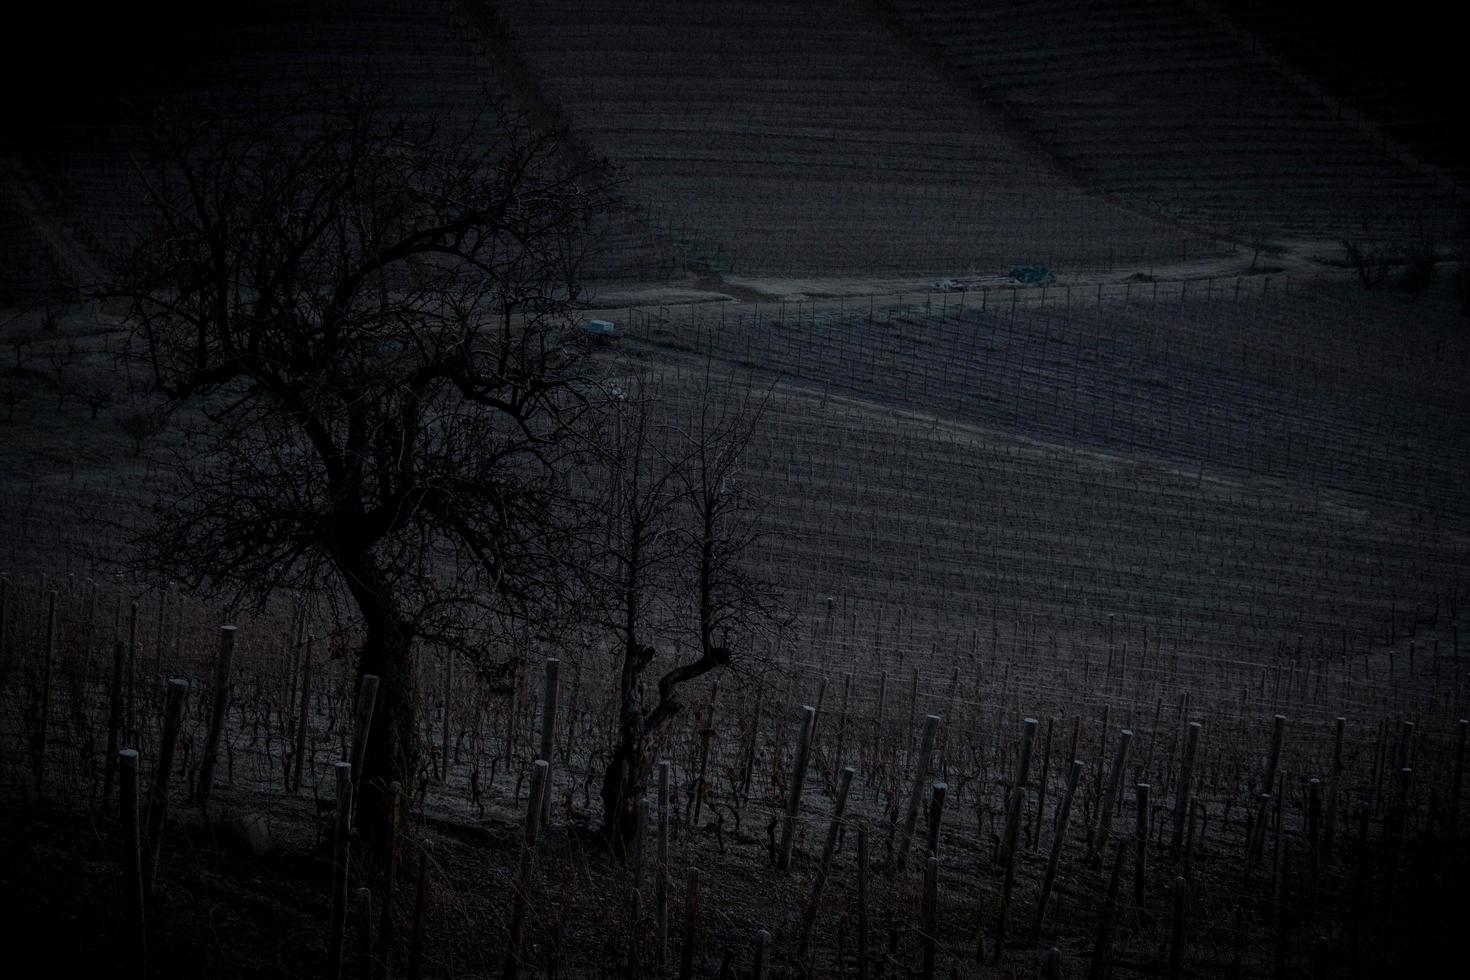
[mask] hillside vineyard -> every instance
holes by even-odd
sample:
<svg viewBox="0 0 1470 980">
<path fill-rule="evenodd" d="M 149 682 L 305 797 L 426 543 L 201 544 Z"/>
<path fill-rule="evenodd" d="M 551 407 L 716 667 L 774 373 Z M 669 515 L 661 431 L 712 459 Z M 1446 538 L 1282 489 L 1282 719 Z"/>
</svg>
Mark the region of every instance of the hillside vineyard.
<svg viewBox="0 0 1470 980">
<path fill-rule="evenodd" d="M 1437 76 L 1307 4 L 924 0 L 446 0 L 262 1 L 213 12 L 166 8 L 144 22 L 147 58 L 103 59 L 27 111 L 0 148 L 0 833 L 7 848 L 0 897 L 16 951 L 67 976 L 191 977 L 1174 978 L 1355 980 L 1459 970 L 1470 856 L 1465 769 L 1470 723 L 1470 237 L 1461 159 L 1439 98 L 1413 92 Z M 108 51 L 101 21 L 56 29 L 84 51 Z"/>
</svg>

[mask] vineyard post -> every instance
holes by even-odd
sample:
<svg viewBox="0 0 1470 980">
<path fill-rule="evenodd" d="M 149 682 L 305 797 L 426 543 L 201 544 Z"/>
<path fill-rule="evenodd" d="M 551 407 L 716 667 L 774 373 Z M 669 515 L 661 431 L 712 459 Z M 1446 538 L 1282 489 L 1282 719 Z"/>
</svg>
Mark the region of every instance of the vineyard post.
<svg viewBox="0 0 1470 980">
<path fill-rule="evenodd" d="M 168 681 L 163 727 L 157 759 L 149 794 L 147 828 L 147 843 L 145 855 L 146 889 L 150 894 L 157 877 L 163 827 L 167 806 L 168 784 L 173 764 L 173 759 L 188 683 L 185 679 L 173 678 Z"/>
<path fill-rule="evenodd" d="M 699 873 L 696 867 L 690 866 L 686 873 L 686 890 L 684 931 L 679 975 L 681 980 L 692 980 L 694 967 L 694 955 L 697 936 L 699 913 Z"/>
<path fill-rule="evenodd" d="M 126 677 L 126 700 L 123 729 L 131 736 L 135 732 L 136 706 L 137 638 L 138 604 L 135 600 L 130 603 L 128 626 L 128 635 Z"/>
<path fill-rule="evenodd" d="M 777 866 L 782 871 L 789 870 L 794 840 L 797 816 L 802 795 L 804 781 L 810 758 L 810 753 L 816 710 L 813 706 L 802 706 L 802 721 L 793 768 L 787 806 L 783 824 L 782 837 Z"/>
<path fill-rule="evenodd" d="M 1202 725 L 1198 722 L 1191 722 L 1188 727 L 1183 758 L 1181 765 L 1179 782 L 1176 791 L 1170 852 L 1176 857 L 1182 844 L 1191 801 L 1191 788 L 1195 761 Z"/>
<path fill-rule="evenodd" d="M 754 946 L 754 953 L 752 971 L 752 980 L 767 980 L 771 939 L 771 933 L 763 928 L 756 931 Z"/>
<path fill-rule="evenodd" d="M 1049 717 L 1043 750 L 1042 769 L 1040 778 L 1037 785 L 1037 796 L 1036 819 L 1033 825 L 1031 847 L 1033 852 L 1038 848 L 1042 822 L 1044 818 L 1047 787 L 1049 778 L 1050 760 L 1055 717 Z"/>
<path fill-rule="evenodd" d="M 937 888 L 938 866 L 937 857 L 931 854 L 926 858 L 921 908 L 921 930 L 922 946 L 921 975 L 924 980 L 933 980 L 935 973 L 937 945 Z"/>
<path fill-rule="evenodd" d="M 540 819 L 542 824 L 550 824 L 551 798 L 553 794 L 551 786 L 551 764 L 554 754 L 556 717 L 557 713 L 559 689 L 558 685 L 560 660 L 556 658 L 547 658 L 545 665 L 543 710 L 541 722 L 540 759 L 547 763 L 546 784 L 543 795 Z"/>
<path fill-rule="evenodd" d="M 410 947 L 407 968 L 407 980 L 419 980 L 425 939 L 425 925 L 427 901 L 428 855 L 426 851 L 421 851 L 417 869 L 414 910 L 411 928 Z"/>
<path fill-rule="evenodd" d="M 1025 791 L 1019 784 L 1012 788 L 1008 802 L 1006 821 L 1000 855 L 1003 872 L 1002 896 L 996 923 L 995 958 L 997 964 L 1004 952 L 1008 915 L 1015 877 L 1015 856 L 1019 841 L 1019 830 Z"/>
<path fill-rule="evenodd" d="M 1118 911 L 1120 886 L 1123 868 L 1127 862 L 1131 841 L 1126 837 L 1119 840 L 1109 879 L 1104 907 L 1099 918 L 1097 937 L 1089 972 L 1089 980 L 1103 980 L 1107 976 L 1111 950 L 1113 921 Z"/>
<path fill-rule="evenodd" d="M 371 891 L 366 887 L 360 887 L 354 892 L 356 919 L 356 927 L 358 935 L 358 968 L 359 980 L 373 980 L 373 964 L 371 926 Z"/>
<path fill-rule="evenodd" d="M 819 909 L 821 895 L 830 871 L 851 784 L 856 770 L 852 767 L 845 767 L 841 773 L 837 798 L 820 862 L 812 885 L 812 889 L 803 916 L 798 947 L 798 961 L 806 963 L 809 942 Z"/>
<path fill-rule="evenodd" d="M 1135 785 L 1136 799 L 1136 815 L 1135 834 L 1137 842 L 1135 852 L 1134 901 L 1140 908 L 1144 905 L 1146 882 L 1146 849 L 1148 837 L 1150 783 L 1140 783 Z"/>
<path fill-rule="evenodd" d="M 402 785 L 394 780 L 388 787 L 390 831 L 390 844 L 384 857 L 383 882 L 383 891 L 378 940 L 379 958 L 383 964 L 384 976 L 391 976 L 392 968 L 395 925 L 394 908 L 395 887 L 398 870 L 398 860 L 399 816 Z"/>
<path fill-rule="evenodd" d="M 340 977 L 344 951 L 348 893 L 350 832 L 353 789 L 353 768 L 351 763 L 340 761 L 334 764 L 337 793 L 333 847 L 333 867 L 328 945 L 328 980 L 335 980 Z"/>
<path fill-rule="evenodd" d="M 1066 835 L 1070 814 L 1084 764 L 1081 760 L 1073 759 L 1064 794 L 1060 802 L 1055 824 L 1054 835 L 1041 891 L 1033 934 L 1033 941 L 1039 937 L 1043 924 L 1047 905 L 1057 872 L 1062 848 Z"/>
<path fill-rule="evenodd" d="M 1470 728 L 1470 720 L 1460 719 L 1457 724 L 1457 738 L 1454 769 L 1451 783 L 1448 819 L 1448 832 L 1452 838 L 1457 830 L 1463 783 L 1466 750 L 1467 728 Z"/>
<path fill-rule="evenodd" d="M 868 827 L 865 820 L 859 820 L 857 828 L 857 931 L 856 942 L 857 976 L 858 980 L 868 980 L 868 967 L 867 958 L 869 925 L 868 920 Z"/>
<path fill-rule="evenodd" d="M 146 937 L 144 913 L 143 878 L 139 830 L 138 769 L 139 754 L 135 749 L 123 749 L 118 754 L 121 829 L 123 840 L 123 885 L 122 904 L 125 933 L 125 951 L 131 961 L 136 975 L 142 976 L 146 949 Z"/>
<path fill-rule="evenodd" d="M 1091 850 L 1094 856 L 1102 858 L 1110 833 L 1114 807 L 1120 793 L 1128 749 L 1133 733 L 1130 729 L 1122 729 L 1120 734 L 1111 769 L 1108 776 L 1107 788 L 1102 800 L 1096 819 Z"/>
<path fill-rule="evenodd" d="M 115 638 L 113 644 L 113 658 L 111 676 L 109 682 L 109 698 L 107 752 L 104 770 L 102 805 L 105 809 L 109 802 L 118 758 L 117 753 L 122 719 L 123 697 L 123 679 L 125 648 L 121 638 Z"/>
<path fill-rule="evenodd" d="M 1182 877 L 1176 877 L 1173 887 L 1170 943 L 1168 969 L 1169 980 L 1182 980 L 1183 970 L 1184 936 L 1186 908 L 1186 880 Z"/>
<path fill-rule="evenodd" d="M 1038 727 L 1037 719 L 1028 717 L 1023 720 L 1023 732 L 1021 750 L 1018 762 L 1015 785 L 1023 789 L 1028 786 L 1029 774 L 1029 769 L 1034 750 L 1035 735 Z"/>
<path fill-rule="evenodd" d="M 881 774 L 880 754 L 881 750 L 883 733 L 884 709 L 886 701 L 887 672 L 881 670 L 880 675 L 876 706 L 877 707 L 873 732 L 873 743 L 871 753 L 871 768 L 875 775 Z"/>
<path fill-rule="evenodd" d="M 299 716 L 295 736 L 291 790 L 294 794 L 300 791 L 302 776 L 304 769 L 312 687 L 312 663 L 313 639 L 307 636 L 304 647 L 304 658 Z"/>
<path fill-rule="evenodd" d="M 935 782 L 932 788 L 932 796 L 928 814 L 926 845 L 926 852 L 937 855 L 944 807 L 947 794 L 947 784 L 942 782 Z"/>
<path fill-rule="evenodd" d="M 45 779 L 45 759 L 49 713 L 51 677 L 56 644 L 56 615 L 57 591 L 53 589 L 48 592 L 45 643 L 44 649 L 38 725 L 33 740 L 34 768 L 37 797 L 43 793 Z"/>
<path fill-rule="evenodd" d="M 448 772 L 451 761 L 451 710 L 454 687 L 454 667 L 452 653 L 448 648 L 441 648 L 443 689 L 443 704 L 441 720 L 441 733 L 439 779 L 441 785 L 448 786 Z M 543 746 L 543 757 L 550 758 L 545 752 Z"/>
<path fill-rule="evenodd" d="M 655 920 L 657 944 L 656 960 L 660 967 L 665 963 L 666 953 L 668 910 L 668 883 L 669 801 L 670 762 L 662 760 L 659 764 L 658 793 L 658 819 L 655 873 Z"/>
<path fill-rule="evenodd" d="M 1313 777 L 1309 782 L 1308 817 L 1307 826 L 1309 849 L 1308 856 L 1313 902 L 1317 892 L 1320 863 L 1320 829 L 1322 805 L 1321 780 Z"/>
<path fill-rule="evenodd" d="M 939 716 L 930 714 L 926 718 L 914 775 L 914 780 L 896 859 L 896 870 L 900 872 L 905 869 L 930 766 L 940 720 Z"/>
<path fill-rule="evenodd" d="M 1342 772 L 1342 749 L 1346 717 L 1338 716 L 1334 722 L 1334 739 L 1333 758 L 1328 785 L 1325 816 L 1322 839 L 1322 848 L 1323 856 L 1330 859 L 1332 854 L 1337 817 L 1339 790 Z"/>
<path fill-rule="evenodd" d="M 844 755 L 844 750 L 852 676 L 849 672 L 844 677 L 842 700 L 839 719 L 836 745 L 833 761 L 834 767 L 843 767 L 845 762 Z"/>
<path fill-rule="evenodd" d="M 522 844 L 510 928 L 510 938 L 505 965 L 506 977 L 513 978 L 518 977 L 525 943 L 526 919 L 529 907 L 535 852 L 542 810 L 542 798 L 547 789 L 547 761 L 538 758 L 533 764 L 529 798 L 523 826 Z"/>
<path fill-rule="evenodd" d="M 1260 811 L 1263 818 L 1266 811 L 1266 804 L 1271 798 L 1283 744 L 1286 719 L 1284 715 L 1278 714 L 1273 717 L 1273 732 L 1260 791 L 1263 798 Z M 1265 819 L 1260 819 L 1253 827 L 1247 858 L 1252 862 L 1258 858 L 1265 839 Z"/>
<path fill-rule="evenodd" d="M 199 805 L 205 808 L 213 784 L 214 772 L 228 707 L 231 664 L 237 627 L 230 625 L 221 626 L 212 690 L 212 701 L 210 718 L 198 780 L 197 792 Z"/>
</svg>

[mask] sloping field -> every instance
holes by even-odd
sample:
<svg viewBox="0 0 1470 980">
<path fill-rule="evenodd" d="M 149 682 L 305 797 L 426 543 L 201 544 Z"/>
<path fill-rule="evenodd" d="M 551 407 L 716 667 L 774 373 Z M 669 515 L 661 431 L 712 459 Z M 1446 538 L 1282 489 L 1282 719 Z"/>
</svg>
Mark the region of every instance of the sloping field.
<svg viewBox="0 0 1470 980">
<path fill-rule="evenodd" d="M 803 874 L 812 868 L 843 765 L 857 767 L 847 820 L 865 820 L 888 870 L 925 713 L 945 719 L 934 775 L 950 795 L 935 837 L 940 885 L 939 961 L 973 976 L 976 929 L 991 942 L 1002 872 L 996 851 L 1025 717 L 1040 719 L 1030 790 L 1021 796 L 1023 855 L 1015 870 L 1016 921 L 1001 964 L 1030 971 L 1040 950 L 1029 935 L 1068 759 L 1085 762 L 1071 829 L 1059 837 L 1064 878 L 1040 938 L 1079 970 L 1093 950 L 1107 877 L 1088 857 L 1120 728 L 1133 739 L 1115 833 L 1144 821 L 1151 884 L 1116 943 L 1123 964 L 1156 957 L 1177 859 L 1166 854 L 1186 723 L 1203 724 L 1192 808 L 1189 962 L 1201 976 L 1272 976 L 1272 864 L 1242 872 L 1260 765 L 1276 712 L 1287 718 L 1277 797 L 1283 846 L 1302 854 L 1312 780 L 1339 771 L 1338 856 L 1322 859 L 1312 893 L 1299 866 L 1285 914 L 1330 939 L 1331 976 L 1348 976 L 1349 953 L 1383 973 L 1413 954 L 1400 927 L 1353 929 L 1359 897 L 1436 950 L 1452 903 L 1416 862 L 1403 871 L 1404 919 L 1359 892 L 1387 879 L 1362 862 L 1392 861 L 1395 784 L 1408 799 L 1415 835 L 1436 833 L 1433 802 L 1452 777 L 1454 725 L 1466 702 L 1460 635 L 1466 609 L 1467 522 L 1453 495 L 1439 508 L 1395 456 L 1437 457 L 1462 473 L 1466 400 L 1451 389 L 1468 349 L 1443 290 L 1414 305 L 1379 297 L 1358 317 L 1339 284 L 1236 297 L 1232 288 L 1199 301 L 1110 296 L 1060 307 L 985 298 L 980 311 L 916 306 L 759 319 L 635 320 L 634 337 L 609 371 L 638 366 L 664 379 L 673 420 L 699 403 L 712 350 L 716 380 L 771 388 L 764 421 L 740 477 L 769 500 L 769 532 L 756 563 L 784 585 L 800 626 L 791 646 L 771 652 L 775 670 L 724 674 L 711 738 L 707 687 L 691 694 L 691 710 L 657 744 L 679 787 L 672 877 L 699 869 L 709 948 L 742 950 L 757 927 L 777 932 L 777 957 L 788 962 L 806 883 L 767 869 L 762 831 L 780 820 L 801 704 L 820 705 L 822 721 L 799 834 Z M 83 408 L 39 399 L 22 406 L 4 457 L 30 480 L 9 484 L 2 518 L 16 649 L 38 648 L 47 587 L 61 587 L 66 690 L 53 731 L 55 792 L 75 803 L 95 794 L 106 663 L 86 643 L 139 597 L 140 741 L 155 740 L 163 676 L 204 677 L 218 613 L 188 598 L 90 578 L 97 572 L 66 550 L 95 532 L 84 517 L 129 506 L 122 484 L 152 479 L 105 424 L 87 424 Z M 428 762 L 413 811 L 421 836 L 440 833 L 433 918 L 477 937 L 457 946 L 444 924 L 430 935 L 435 957 L 493 961 L 510 902 L 511 835 L 534 742 L 537 677 L 523 672 L 510 693 L 425 652 L 419 657 Z M 622 872 L 578 844 L 574 828 L 596 822 L 595 790 L 614 708 L 599 642 L 567 661 L 570 680 L 540 901 L 560 912 L 531 927 L 572 976 L 593 975 L 596 958 L 628 956 L 642 929 L 621 919 Z M 268 814 L 293 855 L 310 847 L 310 798 L 281 791 L 304 669 L 280 622 L 244 621 L 227 762 L 218 791 L 235 806 Z M 1155 425 L 1069 433 L 1067 350 L 1086 358 L 1093 404 L 1134 404 L 1140 369 L 1152 363 L 1180 405 L 1202 406 L 1193 454 Z M 303 788 L 326 799 L 350 710 L 352 663 L 332 642 L 315 660 Z M 871 914 L 893 923 L 897 961 L 917 955 L 915 873 L 875 884 Z M 834 969 L 852 957 L 841 887 L 821 913 L 817 961 Z M 0 701 L 6 743 L 20 745 L 37 684 L 34 655 Z M 158 904 L 179 918 L 189 902 L 185 847 L 171 836 Z M 324 920 L 318 867 L 307 884 L 279 890 L 310 906 L 282 923 Z M 1273 420 L 1321 429 L 1286 466 Z M 688 815 L 699 745 L 709 746 L 704 824 Z M 319 927 L 291 925 L 304 958 L 320 957 Z M 1413 756 L 1413 789 L 1386 774 L 1395 752 Z M 243 876 L 246 891 L 291 867 L 278 861 Z M 1014 410 L 965 401 L 995 387 Z M 1345 412 L 1339 394 L 1368 397 L 1372 413 Z M 16 761 L 0 777 L 13 792 L 28 778 Z M 880 348 L 879 370 L 868 372 L 852 355 Z M 1152 786 L 1152 810 L 1134 803 L 1133 782 Z M 191 712 L 185 747 L 201 739 L 201 712 Z M 852 876 L 850 842 L 837 865 L 844 889 Z M 1213 451 L 1209 432 L 1231 432 L 1229 453 Z M 1292 382 L 1260 365 L 1294 360 Z M 76 334 L 78 345 L 100 349 L 108 334 Z M 1433 363 L 1419 385 L 1405 383 L 1415 365 Z M 1185 342 L 1212 323 L 1220 336 Z M 1189 367 L 1208 356 L 1217 374 Z"/>
<path fill-rule="evenodd" d="M 1274 236 L 1334 239 L 1342 234 L 1410 234 L 1422 228 L 1438 233 L 1455 226 L 1446 212 L 1459 209 L 1446 190 L 1386 154 L 1385 149 L 1290 81 L 1261 57 L 1186 4 L 1166 0 L 1090 3 L 1079 0 L 1045 0 L 1039 3 L 974 3 L 967 0 L 886 0 L 906 28 L 1061 159 L 1096 186 L 1205 227 L 1242 235 L 1261 230 Z"/>
<path fill-rule="evenodd" d="M 1470 179 L 1470 155 L 1463 141 L 1463 109 L 1456 111 L 1463 75 L 1456 72 L 1459 37 L 1440 29 L 1433 19 L 1415 16 L 1341 18 L 1338 10 L 1327 4 L 1283 4 L 1251 0 L 1226 0 L 1219 4 L 1235 23 L 1252 32 L 1272 52 L 1316 80 L 1332 95 L 1375 121 L 1385 132 L 1437 166 L 1463 185 Z"/>
<path fill-rule="evenodd" d="M 141 106 L 156 98 L 183 108 L 242 107 L 252 102 L 303 96 L 316 86 L 327 92 L 361 86 L 368 71 L 378 80 L 384 100 L 407 115 L 461 124 L 480 119 L 493 131 L 493 99 L 500 92 L 512 112 L 527 108 L 505 94 L 505 84 L 484 38 L 465 20 L 457 3 L 404 4 L 390 0 L 296 4 L 269 0 L 210 18 L 201 26 L 182 19 L 171 47 L 178 61 L 119 82 L 120 90 L 96 92 L 96 105 L 76 107 L 47 126 L 36 144 L 27 148 L 27 168 L 59 218 L 85 228 L 84 237 L 103 256 L 123 250 L 148 219 L 134 163 L 145 151 L 135 119 L 111 100 L 119 96 Z M 658 247 L 638 216 L 619 210 L 600 229 L 602 256 L 595 270 L 604 277 L 661 277 L 673 272 L 673 253 Z"/>
<path fill-rule="evenodd" d="M 1009 268 L 1016 261 L 1096 267 L 1166 256 L 1210 248 L 1195 232 L 1172 229 L 1076 188 L 1045 156 L 1019 146 L 999 119 L 956 90 L 893 36 L 870 5 L 854 0 L 708 2 L 527 2 L 494 0 L 488 6 L 496 12 L 550 100 L 558 102 L 581 136 L 625 168 L 631 196 L 648 204 L 654 221 L 719 268 L 743 274 L 772 271 L 835 273 Z"/>
</svg>

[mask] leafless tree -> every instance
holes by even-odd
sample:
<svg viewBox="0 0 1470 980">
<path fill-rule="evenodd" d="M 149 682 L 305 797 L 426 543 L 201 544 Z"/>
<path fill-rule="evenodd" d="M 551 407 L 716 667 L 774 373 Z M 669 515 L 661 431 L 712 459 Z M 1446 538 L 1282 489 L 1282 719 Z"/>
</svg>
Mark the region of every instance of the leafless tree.
<svg viewBox="0 0 1470 980">
<path fill-rule="evenodd" d="M 743 470 L 745 454 L 758 427 L 765 402 L 753 399 L 749 387 L 739 390 L 706 377 L 688 418 L 680 418 L 680 406 L 653 398 L 645 384 L 634 385 L 614 416 L 601 547 L 592 567 L 603 570 L 602 622 L 616 638 L 620 700 L 618 734 L 603 781 L 604 832 L 619 853 L 635 829 L 636 803 L 645 790 L 652 760 L 648 756 L 648 741 L 682 709 L 681 688 L 719 668 L 752 669 L 757 663 L 755 640 L 783 633 L 786 625 L 776 588 L 750 571 L 753 548 L 760 542 L 763 506 Z"/>
<path fill-rule="evenodd" d="M 363 776 L 360 821 L 368 840 L 386 844 L 388 781 L 409 785 L 417 770 L 413 652 L 420 641 L 462 651 L 492 675 L 512 658 L 511 639 L 555 630 L 566 594 L 565 560 L 574 541 L 566 479 L 586 446 L 580 422 L 600 396 L 575 336 L 573 257 L 602 198 L 601 169 L 594 163 L 568 164 L 557 135 L 536 132 L 505 110 L 473 126 L 397 116 L 370 91 L 354 91 L 317 102 L 190 118 L 159 113 L 150 129 L 151 159 L 141 169 L 157 221 L 128 260 L 113 293 L 131 298 L 129 353 L 168 400 L 180 437 L 171 441 L 173 486 L 155 508 L 156 525 L 137 540 L 139 560 L 175 580 L 261 602 L 280 590 L 317 588 L 337 597 L 362 632 L 358 671 L 381 676 Z"/>
</svg>

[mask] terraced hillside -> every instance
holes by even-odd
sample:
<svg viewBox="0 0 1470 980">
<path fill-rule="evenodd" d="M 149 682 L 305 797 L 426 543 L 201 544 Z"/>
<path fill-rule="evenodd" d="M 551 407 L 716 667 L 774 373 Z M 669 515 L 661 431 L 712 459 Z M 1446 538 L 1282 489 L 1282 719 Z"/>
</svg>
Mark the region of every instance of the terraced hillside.
<svg viewBox="0 0 1470 980">
<path fill-rule="evenodd" d="M 102 259 L 123 249 L 148 219 L 134 163 L 144 149 L 135 114 L 118 105 L 117 98 L 141 107 L 156 99 L 184 107 L 234 106 L 301 95 L 317 85 L 329 92 L 338 85 L 361 84 L 365 71 L 378 79 L 384 99 L 408 115 L 464 123 L 493 112 L 487 98 L 505 97 L 512 112 L 531 109 L 508 94 L 502 58 L 465 19 L 459 3 L 407 4 L 386 0 L 297 4 L 264 0 L 196 21 L 183 19 L 173 24 L 172 59 L 117 80 L 117 88 L 93 92 L 93 102 L 62 106 L 22 151 L 22 167 L 35 195 L 45 200 L 57 226 L 74 225 L 71 236 Z M 674 253 L 658 247 L 639 217 L 624 210 L 613 214 L 602 229 L 602 256 L 596 268 L 602 276 L 655 278 L 673 272 Z M 17 238 L 17 251 L 28 247 Z"/>
<path fill-rule="evenodd" d="M 854 0 L 808 2 L 659 0 L 644 3 L 488 1 L 549 98 L 559 103 L 579 133 L 625 168 L 631 193 L 653 209 L 654 220 L 718 267 L 736 272 L 857 272 L 1009 268 L 1015 261 L 1097 267 L 1214 248 L 1193 233 L 1152 221 L 1099 196 L 1082 192 L 1044 156 L 1019 145 L 1000 118 L 961 93 L 894 37 L 869 4 Z"/>
<path fill-rule="evenodd" d="M 1387 154 L 1384 147 L 1353 126 L 1191 5 L 1172 0 L 1129 0 L 1123 3 L 1091 3 L 1084 0 L 978 3 L 967 0 L 884 0 L 907 31 L 937 53 L 947 67 L 995 103 L 1076 172 L 1108 192 L 1148 203 L 1185 221 L 1235 234 L 1334 239 L 1344 233 L 1401 234 L 1455 227 L 1452 216 L 1465 202 Z"/>
<path fill-rule="evenodd" d="M 990 294 L 979 309 L 902 307 L 702 320 L 642 318 L 604 368 L 661 377 L 671 419 L 685 418 L 712 382 L 771 386 L 764 419 L 739 475 L 769 501 L 768 532 L 754 563 L 781 583 L 799 623 L 791 645 L 754 651 L 713 690 L 701 685 L 654 749 L 678 781 L 682 831 L 669 852 L 674 876 L 698 869 L 709 949 L 742 949 L 756 928 L 774 932 L 778 960 L 795 964 L 795 924 L 808 889 L 766 866 L 762 828 L 780 823 L 801 704 L 820 706 L 822 722 L 801 813 L 801 870 L 811 869 L 844 764 L 856 767 L 847 820 L 865 820 L 882 854 L 896 838 L 925 713 L 944 719 L 933 776 L 949 796 L 933 838 L 943 920 L 937 929 L 907 929 L 917 901 L 916 868 L 882 876 L 870 899 L 901 964 L 938 931 L 940 972 L 972 976 L 978 929 L 1004 968 L 1027 974 L 1050 945 L 1080 974 L 1105 906 L 1106 876 L 1091 859 L 1110 756 L 1123 728 L 1135 747 L 1123 771 L 1156 795 L 1123 794 L 1116 830 L 1143 825 L 1150 889 L 1126 907 L 1134 925 L 1117 936 L 1120 977 L 1148 977 L 1168 921 L 1168 879 L 1185 872 L 1165 841 L 1187 723 L 1203 724 L 1189 851 L 1192 923 L 1186 960 L 1202 976 L 1273 977 L 1272 948 L 1285 914 L 1329 939 L 1327 976 L 1387 974 L 1425 950 L 1440 952 L 1453 899 L 1415 862 L 1403 869 L 1402 910 L 1364 888 L 1364 860 L 1394 861 L 1391 789 L 1411 801 L 1414 853 L 1442 845 L 1433 821 L 1455 770 L 1454 739 L 1467 695 L 1458 638 L 1470 600 L 1465 573 L 1470 528 L 1454 497 L 1423 494 L 1404 458 L 1430 459 L 1464 441 L 1467 405 L 1453 385 L 1470 352 L 1444 289 L 1412 306 L 1391 296 L 1360 312 L 1339 283 L 1236 296 L 1233 288 L 1193 299 L 1116 296 L 1011 306 Z M 204 677 L 219 613 L 191 598 L 104 580 L 69 545 L 108 542 L 85 515 L 121 515 L 155 474 L 80 406 L 35 399 L 22 407 L 3 458 L 16 461 L 0 520 L 16 650 L 41 648 L 48 587 L 61 587 L 67 678 L 53 728 L 53 793 L 85 802 L 97 783 L 105 662 L 86 641 L 138 599 L 139 740 L 155 740 L 165 676 Z M 513 894 L 511 834 L 535 737 L 536 678 L 524 670 L 511 690 L 424 652 L 417 658 L 428 766 L 414 799 L 415 839 L 437 834 L 433 956 L 491 974 Z M 215 791 L 295 836 L 282 856 L 216 891 L 210 915 L 252 922 L 233 899 L 311 845 L 312 797 L 282 790 L 293 737 L 302 739 L 303 791 L 327 799 L 352 700 L 352 658 L 317 654 L 311 674 L 280 623 L 243 623 L 228 762 Z M 607 857 L 578 845 L 545 849 L 543 903 L 563 917 L 530 927 L 570 976 L 587 976 L 643 933 L 613 913 L 628 879 Z M 595 789 L 616 707 L 602 641 L 564 653 L 570 705 L 557 735 L 551 840 L 596 821 Z M 1272 865 L 1242 874 L 1260 765 L 1275 713 L 1290 735 L 1280 761 L 1281 845 L 1297 875 L 1271 926 Z M 1023 857 L 1015 866 L 1016 928 L 995 939 L 1003 869 L 995 847 L 1013 791 L 1023 718 L 1039 719 L 1032 783 L 1019 795 Z M 1303 836 L 1326 771 L 1341 785 L 1337 856 L 1322 859 L 1309 893 Z M 296 886 L 277 889 L 307 908 L 285 915 L 297 959 L 320 958 L 325 889 L 315 864 Z M 157 904 L 182 920 L 196 854 L 169 839 Z M 1126 419 L 1143 385 L 1171 393 L 1194 447 L 1176 445 L 1157 410 L 1147 426 Z M 0 736 L 22 760 L 32 670 L 0 695 Z M 834 971 L 849 958 L 842 901 L 823 907 L 816 957 Z M 1035 936 L 1046 844 L 1055 840 L 1067 879 Z M 1071 828 L 1051 835 L 1069 757 L 1085 762 Z M 72 342 L 98 360 L 111 332 L 70 318 L 47 348 Z M 110 849 L 89 878 L 66 864 L 54 873 L 112 895 Z M 1278 426 L 1321 428 L 1285 466 Z M 1396 750 L 1414 755 L 1413 788 L 1386 773 Z M 14 760 L 0 774 L 0 786 L 15 794 L 30 778 Z M 713 774 L 699 789 L 709 825 L 687 815 L 698 772 Z M 1068 400 L 1081 398 L 1091 419 L 1071 439 Z M 203 957 L 180 928 L 179 962 Z M 1344 411 L 1349 393 L 1362 392 L 1372 412 Z M 853 875 L 850 844 L 837 866 L 841 886 Z M 1385 924 L 1360 928 L 1359 899 Z M 1420 385 L 1404 383 L 1415 364 L 1433 363 Z M 1297 964 L 1311 951 L 1299 942 L 1280 955 Z M 1080 392 L 1064 365 L 1088 365 Z M 1214 451 L 1209 432 L 1228 432 L 1229 451 Z M 1441 463 L 1463 474 L 1463 448 Z M 195 711 L 184 744 L 201 738 Z M 926 758 L 916 785 L 931 790 Z"/>
<path fill-rule="evenodd" d="M 1225 0 L 1219 4 L 1233 21 L 1253 33 L 1271 52 L 1316 80 L 1333 96 L 1372 119 L 1384 131 L 1463 185 L 1470 180 L 1470 150 L 1464 145 L 1463 74 L 1457 70 L 1461 39 L 1450 31 L 1439 30 L 1433 15 L 1381 17 L 1364 12 L 1344 12 L 1333 5 L 1313 2 L 1275 3 L 1258 0 Z"/>
</svg>

